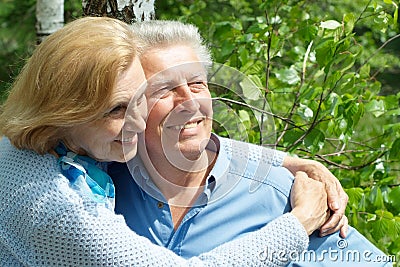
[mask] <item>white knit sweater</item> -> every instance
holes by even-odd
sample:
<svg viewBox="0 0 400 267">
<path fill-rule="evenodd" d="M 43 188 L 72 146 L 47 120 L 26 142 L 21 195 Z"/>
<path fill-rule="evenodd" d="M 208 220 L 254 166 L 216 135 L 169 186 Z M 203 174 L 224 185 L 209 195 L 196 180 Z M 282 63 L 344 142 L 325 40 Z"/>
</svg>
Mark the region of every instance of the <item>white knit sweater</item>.
<svg viewBox="0 0 400 267">
<path fill-rule="evenodd" d="M 145 238 L 137 235 L 128 228 L 122 216 L 116 215 L 106 208 L 95 203 L 70 187 L 68 179 L 61 174 L 56 158 L 49 154 L 41 156 L 31 151 L 15 149 L 5 137 L 0 142 L 0 266 L 167 266 L 282 266 L 286 263 L 275 257 L 271 258 L 265 255 L 267 248 L 272 248 L 276 251 L 299 252 L 307 248 L 308 238 L 304 228 L 293 215 L 287 214 L 278 218 L 260 230 L 244 237 L 225 244 L 209 252 L 187 261 L 164 248 L 155 245 Z"/>
</svg>

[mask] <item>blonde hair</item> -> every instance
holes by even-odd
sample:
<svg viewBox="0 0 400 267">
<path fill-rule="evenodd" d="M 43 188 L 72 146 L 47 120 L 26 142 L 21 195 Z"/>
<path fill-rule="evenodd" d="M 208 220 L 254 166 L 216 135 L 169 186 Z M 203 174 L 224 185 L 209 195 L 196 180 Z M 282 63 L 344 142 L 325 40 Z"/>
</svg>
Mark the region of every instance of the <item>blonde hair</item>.
<svg viewBox="0 0 400 267">
<path fill-rule="evenodd" d="M 1 109 L 0 118 L 0 130 L 3 135 L 9 138 L 13 145 L 21 149 L 31 149 L 41 154 L 48 152 L 62 139 L 64 130 L 69 127 L 95 120 L 102 117 L 109 104 L 112 90 L 115 86 L 118 76 L 128 68 L 137 55 L 136 41 L 132 31 L 125 23 L 112 18 L 100 17 L 85 17 L 71 22 L 45 39 L 36 49 L 12 85 L 9 95 Z"/>
</svg>

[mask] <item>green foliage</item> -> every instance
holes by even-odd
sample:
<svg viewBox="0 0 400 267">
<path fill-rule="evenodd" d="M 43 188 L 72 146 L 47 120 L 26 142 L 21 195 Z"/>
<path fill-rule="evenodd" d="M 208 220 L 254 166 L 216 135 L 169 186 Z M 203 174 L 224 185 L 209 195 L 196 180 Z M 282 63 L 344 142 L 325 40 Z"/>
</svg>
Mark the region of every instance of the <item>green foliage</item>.
<svg viewBox="0 0 400 267">
<path fill-rule="evenodd" d="M 36 0 L 14 1 L 16 0 L 2 0 L 0 3 L 0 59 L 1 64 L 0 65 L 0 103 L 5 96 L 5 93 L 11 84 L 13 78 L 19 71 L 21 67 L 25 64 L 25 60 L 29 57 L 36 44 L 35 18 Z M 64 13 L 65 21 L 69 21 L 82 15 L 82 0 L 72 0 L 70 1 L 65 1 Z"/>
<path fill-rule="evenodd" d="M 177 1 L 169 0 L 167 4 L 176 7 L 170 12 L 158 6 L 158 15 L 164 19 L 178 19 L 196 24 L 209 44 L 215 60 L 237 69 L 246 74 L 266 97 L 275 115 L 276 138 L 273 143 L 264 143 L 252 121 L 249 111 L 239 105 L 230 107 L 244 118 L 250 140 L 267 145 L 277 146 L 284 150 L 322 161 L 340 180 L 350 198 L 347 213 L 350 223 L 385 252 L 400 259 L 400 110 L 399 106 L 400 96 L 397 78 L 389 79 L 386 73 L 398 74 L 400 67 L 399 51 L 398 2 L 389 0 L 351 1 L 310 1 L 280 0 L 262 1 L 230 0 L 204 1 Z M 224 127 L 216 127 L 215 132 L 222 133 Z M 225 98 L 236 98 L 228 93 Z M 256 106 L 258 110 L 264 106 Z"/>
<path fill-rule="evenodd" d="M 35 14 L 35 1 L 31 0 L 19 2 L 15 1 L 5 0 L 0 3 L 0 62 L 5 62 L 8 64 L 0 64 L 0 101 L 2 98 L 5 90 L 8 88 L 11 81 L 11 77 L 18 73 L 20 66 L 24 64 L 23 60 L 29 53 L 30 49 L 35 41 L 35 22 L 34 18 L 31 14 Z"/>
</svg>

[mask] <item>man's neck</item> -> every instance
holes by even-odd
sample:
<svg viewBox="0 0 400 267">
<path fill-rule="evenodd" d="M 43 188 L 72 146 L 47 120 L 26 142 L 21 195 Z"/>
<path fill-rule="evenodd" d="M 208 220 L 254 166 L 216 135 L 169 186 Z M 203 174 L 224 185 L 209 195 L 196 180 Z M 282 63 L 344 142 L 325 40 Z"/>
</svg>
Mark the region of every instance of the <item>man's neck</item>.
<svg viewBox="0 0 400 267">
<path fill-rule="evenodd" d="M 180 168 L 170 163 L 172 162 L 162 155 L 153 155 L 148 157 L 148 160 L 142 158 L 144 164 L 153 182 L 159 189 L 168 202 L 175 231 L 178 228 L 186 214 L 195 203 L 198 198 L 203 191 L 208 176 L 215 163 L 217 153 L 209 150 L 204 150 L 198 159 L 198 160 L 193 161 L 191 166 L 185 166 L 185 168 Z"/>
<path fill-rule="evenodd" d="M 145 166 L 153 182 L 160 190 L 171 205 L 188 206 L 192 205 L 192 202 L 196 200 L 198 195 L 202 192 L 206 179 L 214 164 L 217 155 L 215 152 L 205 149 L 196 160 L 187 161 L 185 165 L 181 160 L 179 164 L 174 164 L 169 157 L 168 159 L 163 155 L 148 153 L 148 160 L 142 158 Z"/>
</svg>

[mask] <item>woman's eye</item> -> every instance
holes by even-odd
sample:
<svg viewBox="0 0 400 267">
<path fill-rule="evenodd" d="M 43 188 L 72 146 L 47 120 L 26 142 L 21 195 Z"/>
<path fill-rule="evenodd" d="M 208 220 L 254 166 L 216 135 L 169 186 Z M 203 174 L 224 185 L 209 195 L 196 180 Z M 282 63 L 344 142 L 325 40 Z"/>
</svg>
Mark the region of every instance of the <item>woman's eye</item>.
<svg viewBox="0 0 400 267">
<path fill-rule="evenodd" d="M 117 116 L 119 117 L 120 115 L 124 116 L 126 111 L 126 105 L 119 105 L 115 107 L 110 111 L 106 114 L 106 116 L 117 117 Z"/>
</svg>

